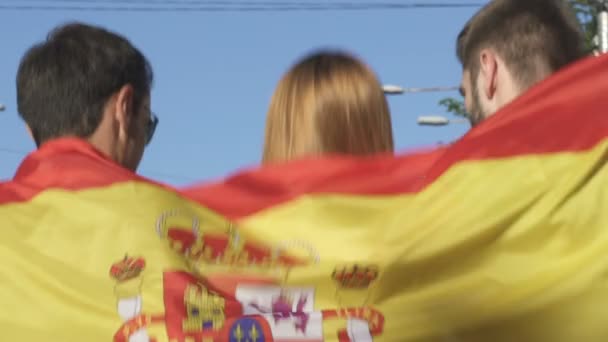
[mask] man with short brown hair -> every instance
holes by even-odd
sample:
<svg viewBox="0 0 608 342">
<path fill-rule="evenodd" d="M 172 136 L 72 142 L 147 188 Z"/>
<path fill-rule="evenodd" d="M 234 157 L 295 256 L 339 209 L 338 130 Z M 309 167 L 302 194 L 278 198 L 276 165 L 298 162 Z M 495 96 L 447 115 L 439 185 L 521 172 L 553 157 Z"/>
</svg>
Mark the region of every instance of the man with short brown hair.
<svg viewBox="0 0 608 342">
<path fill-rule="evenodd" d="M 457 40 L 457 55 L 463 67 L 461 92 L 465 99 L 465 105 L 472 125 L 475 125 L 493 114 L 537 83 L 563 67 L 587 55 L 583 32 L 569 4 L 564 0 L 493 0 L 471 18 L 460 33 Z"/>
</svg>

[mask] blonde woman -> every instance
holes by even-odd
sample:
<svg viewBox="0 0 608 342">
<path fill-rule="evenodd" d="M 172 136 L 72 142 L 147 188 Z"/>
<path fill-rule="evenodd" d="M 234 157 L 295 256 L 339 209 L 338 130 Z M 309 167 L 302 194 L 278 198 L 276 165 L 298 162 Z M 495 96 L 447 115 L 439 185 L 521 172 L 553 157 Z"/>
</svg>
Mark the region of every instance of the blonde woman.
<svg viewBox="0 0 608 342">
<path fill-rule="evenodd" d="M 307 157 L 329 154 L 368 155 L 383 153 L 392 153 L 394 148 L 391 121 L 388 105 L 380 83 L 372 70 L 361 61 L 351 55 L 341 52 L 321 51 L 305 57 L 290 69 L 280 81 L 271 100 L 267 117 L 263 158 L 263 163 L 272 163 Z"/>
</svg>

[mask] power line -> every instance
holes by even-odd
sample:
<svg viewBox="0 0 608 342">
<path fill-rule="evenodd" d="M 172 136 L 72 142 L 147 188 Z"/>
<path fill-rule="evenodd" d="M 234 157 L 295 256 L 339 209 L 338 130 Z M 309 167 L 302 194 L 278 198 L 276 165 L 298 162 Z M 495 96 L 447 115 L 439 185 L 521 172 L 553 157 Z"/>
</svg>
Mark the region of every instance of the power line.
<svg viewBox="0 0 608 342">
<path fill-rule="evenodd" d="M 232 6 L 236 5 L 245 6 L 256 6 L 260 5 L 267 6 L 282 6 L 291 5 L 295 6 L 318 5 L 336 5 L 371 4 L 394 4 L 395 2 L 378 1 L 374 2 L 368 1 L 359 2 L 345 1 L 334 1 L 330 3 L 327 1 L 264 1 L 253 0 L 249 1 L 243 0 L 161 0 L 22 0 L 18 1 L 16 0 L 13 2 L 60 3 L 110 4 L 122 4 L 171 5 L 175 4 L 182 5 L 199 5 Z"/>
<path fill-rule="evenodd" d="M 184 2 L 172 0 L 162 2 L 155 2 L 159 6 L 149 6 L 150 2 L 141 2 L 133 0 L 107 0 L 95 2 L 83 0 L 64 0 L 65 3 L 73 3 L 78 5 L 0 5 L 0 10 L 11 11 L 78 11 L 101 12 L 283 12 L 306 11 L 349 11 L 384 10 L 431 9 L 470 8 L 476 8 L 484 5 L 480 3 L 410 3 L 406 4 L 393 2 L 371 3 L 304 3 L 278 3 L 256 4 L 233 1 L 234 5 L 228 7 L 226 3 L 192 1 Z M 102 3 L 117 4 L 142 4 L 142 6 L 127 5 L 123 6 L 112 5 L 102 6 L 97 5 Z"/>
<path fill-rule="evenodd" d="M 419 5 L 424 3 L 405 3 L 402 1 L 360 1 L 356 2 L 352 1 L 302 1 L 298 0 L 294 1 L 271 1 L 249 0 L 18 0 L 12 2 L 61 3 L 102 4 L 124 4 L 167 5 L 203 5 L 226 6 L 233 6 L 237 5 L 242 6 L 338 6 L 386 6 Z M 481 6 L 481 3 L 462 2 L 456 3 L 450 3 L 437 2 L 428 4 L 432 6 L 454 6 L 458 7 L 465 6 Z"/>
<path fill-rule="evenodd" d="M 23 156 L 27 154 L 29 152 L 7 148 L 0 147 L 0 152 L 2 153 L 18 155 Z"/>
</svg>

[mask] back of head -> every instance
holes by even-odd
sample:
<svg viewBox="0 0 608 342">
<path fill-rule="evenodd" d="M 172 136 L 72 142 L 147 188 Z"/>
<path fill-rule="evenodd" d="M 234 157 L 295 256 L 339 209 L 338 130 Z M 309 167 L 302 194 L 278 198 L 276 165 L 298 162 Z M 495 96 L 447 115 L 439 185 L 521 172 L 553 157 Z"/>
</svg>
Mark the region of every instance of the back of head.
<svg viewBox="0 0 608 342">
<path fill-rule="evenodd" d="M 479 54 L 482 49 L 492 48 L 504 61 L 522 92 L 551 73 L 586 55 L 584 35 L 575 15 L 567 1 L 563 0 L 493 0 L 479 11 L 465 26 L 458 37 L 457 44 L 457 54 L 465 70 L 470 70 L 473 80 L 479 69 Z"/>
<path fill-rule="evenodd" d="M 71 23 L 57 28 L 50 33 L 46 40 L 30 48 L 21 60 L 17 77 L 17 99 L 19 113 L 29 127 L 38 146 L 49 140 L 66 136 L 86 138 L 92 135 L 100 124 L 105 106 L 110 97 L 127 84 L 133 87 L 133 106 L 137 108 L 142 106 L 145 97 L 149 96 L 153 77 L 151 68 L 145 56 L 125 38 L 101 28 L 78 23 Z"/>
<path fill-rule="evenodd" d="M 293 66 L 281 80 L 272 98 L 267 117 L 263 162 L 280 162 L 302 157 L 326 154 L 340 154 L 367 155 L 393 151 L 392 127 L 388 105 L 380 83 L 372 71 L 358 59 L 345 53 L 322 51 L 306 57 Z"/>
</svg>

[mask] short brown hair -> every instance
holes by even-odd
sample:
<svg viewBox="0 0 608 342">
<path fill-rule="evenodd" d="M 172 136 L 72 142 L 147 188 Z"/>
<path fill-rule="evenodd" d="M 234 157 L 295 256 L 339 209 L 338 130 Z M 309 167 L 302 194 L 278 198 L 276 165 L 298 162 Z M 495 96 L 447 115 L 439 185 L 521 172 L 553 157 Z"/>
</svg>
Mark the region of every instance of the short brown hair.
<svg viewBox="0 0 608 342">
<path fill-rule="evenodd" d="M 279 162 L 307 156 L 326 154 L 338 154 L 367 155 L 393 151 L 393 137 L 389 108 L 380 83 L 373 72 L 363 62 L 352 56 L 343 52 L 322 51 L 307 56 L 300 61 L 281 79 L 273 96 L 268 110 L 263 157 L 263 162 Z"/>
<path fill-rule="evenodd" d="M 472 17 L 460 33 L 457 40 L 457 55 L 465 69 L 476 75 L 479 67 L 478 55 L 481 49 L 492 48 L 502 57 L 521 86 L 527 87 L 540 80 L 545 70 L 554 72 L 566 65 L 587 55 L 583 31 L 570 5 L 564 0 L 493 0 Z"/>
<path fill-rule="evenodd" d="M 19 113 L 31 130 L 36 144 L 39 145 L 49 140 L 65 136 L 75 136 L 86 138 L 93 134 L 101 122 L 104 107 L 109 98 L 127 84 L 134 88 L 134 108 L 139 109 L 150 92 L 153 81 L 153 70 L 146 57 L 123 36 L 100 27 L 76 22 L 59 26 L 50 32 L 46 40 L 31 47 L 22 58 L 17 73 L 17 101 Z"/>
</svg>

